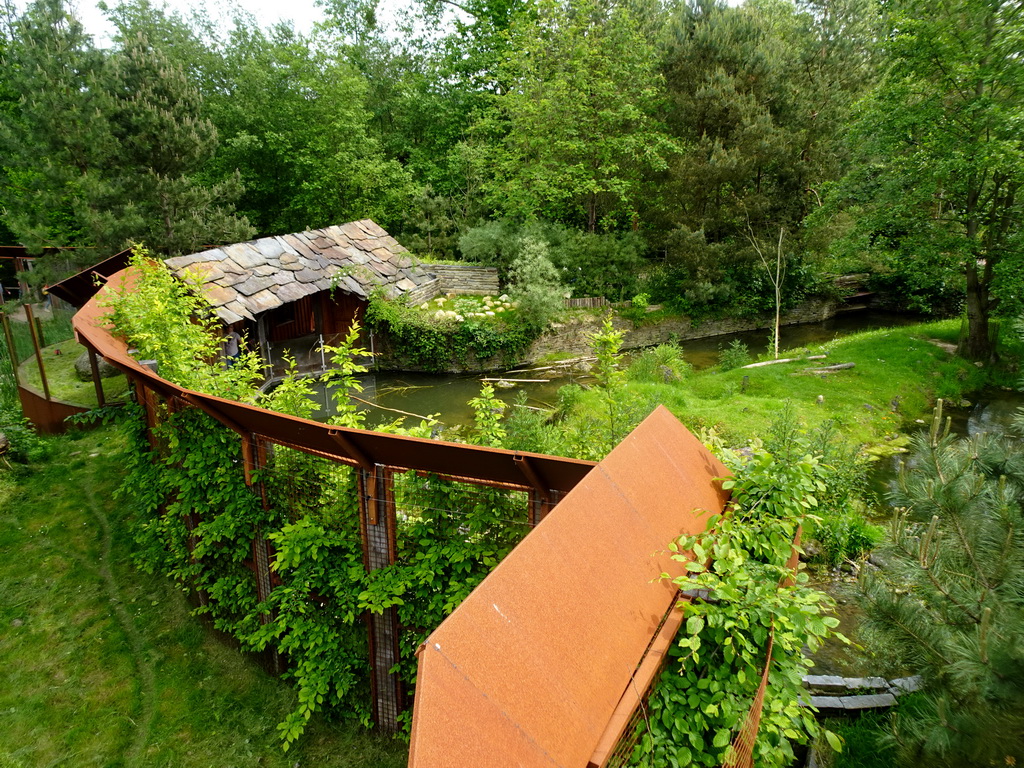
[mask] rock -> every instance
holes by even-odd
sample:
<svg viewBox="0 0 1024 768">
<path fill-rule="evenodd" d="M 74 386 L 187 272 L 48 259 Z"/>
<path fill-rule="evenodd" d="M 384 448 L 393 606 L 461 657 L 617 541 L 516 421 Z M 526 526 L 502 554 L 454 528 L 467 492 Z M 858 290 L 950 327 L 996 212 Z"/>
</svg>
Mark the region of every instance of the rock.
<svg viewBox="0 0 1024 768">
<path fill-rule="evenodd" d="M 664 383 L 676 383 L 679 379 L 675 372 L 670 367 L 662 365 L 659 369 Z"/>
<path fill-rule="evenodd" d="M 811 560 L 821 555 L 821 548 L 817 541 L 811 540 L 803 544 L 804 553 L 800 559 Z"/>
<path fill-rule="evenodd" d="M 900 678 L 890 681 L 890 687 L 896 695 L 917 691 L 921 688 L 922 681 L 920 676 L 912 676 L 910 677 Z"/>
<path fill-rule="evenodd" d="M 887 558 L 880 552 L 876 551 L 872 551 L 868 557 L 868 563 L 878 568 L 883 569 L 888 567 L 889 563 Z"/>
<path fill-rule="evenodd" d="M 890 693 L 842 697 L 843 708 L 847 711 L 857 711 L 871 709 L 887 708 L 896 704 L 896 698 Z"/>
<path fill-rule="evenodd" d="M 75 366 L 75 370 L 77 378 L 82 381 L 90 381 L 92 378 L 92 372 L 88 352 L 84 352 L 76 359 Z M 98 367 L 100 378 L 111 378 L 120 374 L 120 370 L 109 363 L 101 356 L 97 356 Z"/>
<path fill-rule="evenodd" d="M 12 627 L 19 627 L 23 626 L 24 622 L 22 619 L 13 619 L 11 623 Z"/>
<path fill-rule="evenodd" d="M 829 693 L 848 692 L 845 678 L 835 675 L 808 675 L 803 677 L 803 681 L 804 685 L 813 690 Z"/>
</svg>

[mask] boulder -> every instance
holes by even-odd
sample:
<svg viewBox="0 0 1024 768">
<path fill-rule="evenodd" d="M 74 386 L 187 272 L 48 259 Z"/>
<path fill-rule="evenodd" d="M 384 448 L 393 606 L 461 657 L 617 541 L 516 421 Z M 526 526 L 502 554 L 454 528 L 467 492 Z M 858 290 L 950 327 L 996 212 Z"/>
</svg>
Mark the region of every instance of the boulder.
<svg viewBox="0 0 1024 768">
<path fill-rule="evenodd" d="M 92 372 L 88 352 L 83 352 L 77 359 L 75 363 L 75 369 L 77 378 L 82 381 L 90 381 L 92 378 Z M 120 374 L 120 370 L 109 363 L 102 357 L 98 355 L 97 360 L 99 373 L 101 378 L 111 378 Z"/>
</svg>

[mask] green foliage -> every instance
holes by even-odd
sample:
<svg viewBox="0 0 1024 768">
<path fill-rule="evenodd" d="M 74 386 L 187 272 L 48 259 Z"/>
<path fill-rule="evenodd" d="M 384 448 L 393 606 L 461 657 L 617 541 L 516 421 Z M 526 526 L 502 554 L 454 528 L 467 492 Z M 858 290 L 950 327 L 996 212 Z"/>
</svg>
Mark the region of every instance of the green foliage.
<svg viewBox="0 0 1024 768">
<path fill-rule="evenodd" d="M 550 322 L 561 313 L 563 306 L 563 289 L 560 283 L 558 274 L 547 255 L 547 247 L 541 242 L 526 238 L 522 245 L 520 254 L 512 263 L 510 273 L 510 290 L 518 305 L 518 310 L 524 324 L 537 335 L 546 328 Z"/>
<path fill-rule="evenodd" d="M 106 317 L 129 345 L 137 350 L 137 360 L 155 360 L 161 376 L 179 385 L 210 394 L 248 402 L 255 398 L 254 384 L 262 378 L 262 368 L 258 355 L 253 351 L 243 351 L 230 368 L 220 362 L 220 323 L 197 283 L 180 281 L 162 262 L 153 260 L 143 246 L 134 246 L 130 264 L 135 272 L 134 282 L 117 286 L 108 296 L 106 306 L 110 310 Z"/>
<path fill-rule="evenodd" d="M 606 11 L 590 1 L 571 6 L 552 0 L 542 0 L 533 6 L 534 13 L 519 16 L 510 27 L 510 50 L 498 69 L 498 78 L 506 85 L 474 128 L 473 163 L 483 181 L 481 185 L 491 207 L 520 222 L 536 217 L 571 222 L 590 232 L 627 227 L 637 215 L 643 175 L 666 168 L 665 157 L 677 150 L 655 121 L 659 85 L 654 47 L 642 32 L 637 17 L 625 5 Z"/>
<path fill-rule="evenodd" d="M 692 370 L 692 366 L 684 360 L 682 347 L 672 344 L 663 344 L 643 351 L 633 359 L 626 371 L 626 378 L 631 381 L 640 381 L 670 383 L 680 381 L 686 377 Z"/>
<path fill-rule="evenodd" d="M 739 8 L 713 3 L 686 3 L 674 7 L 663 28 L 665 47 L 661 68 L 666 81 L 667 125 L 671 136 L 688 150 L 672 158 L 652 200 L 653 243 L 664 250 L 668 261 L 653 278 L 650 291 L 657 302 L 670 302 L 677 311 L 698 318 L 728 314 L 750 314 L 772 309 L 774 291 L 747 236 L 771 240 L 782 227 L 795 232 L 797 223 L 818 205 L 819 186 L 843 171 L 849 152 L 840 143 L 851 105 L 872 82 L 873 2 L 865 1 L 839 3 L 748 3 Z M 801 241 L 787 257 L 783 304 L 794 301 L 814 287 L 814 278 L 800 267 L 805 252 Z"/>
<path fill-rule="evenodd" d="M 813 559 L 829 568 L 835 568 L 849 560 L 855 560 L 867 554 L 885 539 L 885 530 L 880 526 L 868 523 L 862 514 L 855 511 L 822 514 L 820 521 L 814 527 L 813 536 L 819 547 L 819 554 Z"/>
<path fill-rule="evenodd" d="M 380 141 L 372 133 L 367 105 L 369 82 L 335 46 L 320 46 L 293 31 L 279 28 L 264 32 L 250 21 L 238 23 L 224 49 L 221 75 L 232 87 L 214 89 L 208 98 L 210 114 L 220 131 L 221 145 L 211 165 L 211 174 L 226 179 L 237 173 L 246 190 L 238 204 L 263 233 L 293 232 L 336 224 L 355 219 L 372 218 L 385 226 L 398 220 L 413 193 L 409 176 L 397 161 L 384 157 Z"/>
<path fill-rule="evenodd" d="M 366 366 L 357 362 L 357 358 L 367 356 L 369 351 L 357 346 L 360 330 L 358 323 L 353 322 L 346 334 L 337 346 L 324 346 L 324 350 L 331 356 L 331 366 L 321 377 L 322 382 L 331 384 L 331 393 L 334 404 L 334 414 L 329 421 L 333 424 L 350 428 L 362 428 L 365 421 L 365 413 L 361 412 L 349 395 L 351 391 L 362 392 L 363 388 L 357 375 L 367 372 Z"/>
<path fill-rule="evenodd" d="M 862 579 L 865 636 L 880 658 L 893 668 L 912 670 L 922 675 L 924 684 L 919 706 L 896 713 L 890 737 L 900 762 L 907 765 L 972 766 L 1010 764 L 1022 758 L 1020 735 L 1024 726 L 1024 683 L 1020 631 L 1024 621 L 1020 600 L 1024 570 L 1024 522 L 1020 497 L 1024 486 L 1023 455 L 1019 439 L 982 434 L 964 440 L 944 436 L 941 408 L 936 411 L 930 433 L 915 437 L 912 463 L 904 467 L 892 500 L 899 509 L 886 550 L 887 567 Z"/>
<path fill-rule="evenodd" d="M 641 237 L 632 232 L 623 234 L 578 232 L 560 224 L 533 220 L 521 225 L 507 219 L 484 222 L 466 231 L 459 240 L 459 246 L 464 258 L 480 263 L 498 267 L 503 276 L 507 276 L 512 263 L 521 256 L 528 243 L 541 243 L 546 245 L 548 257 L 558 271 L 560 282 L 577 297 L 601 296 L 620 301 L 638 286 L 638 274 L 644 267 L 643 254 L 647 247 Z"/>
<path fill-rule="evenodd" d="M 798 422 L 792 401 L 785 401 L 763 439 L 766 449 L 782 459 L 795 459 L 809 449 L 817 459 L 814 475 L 822 485 L 816 496 L 818 503 L 818 518 L 803 532 L 804 540 L 814 539 L 818 551 L 811 561 L 833 568 L 848 560 L 855 560 L 865 555 L 884 539 L 884 529 L 867 521 L 865 514 L 875 500 L 869 486 L 869 473 L 872 462 L 869 456 L 847 440 L 834 419 L 826 420 L 810 431 Z"/>
<path fill-rule="evenodd" d="M 20 464 L 32 464 L 45 458 L 49 452 L 49 445 L 47 441 L 36 433 L 32 425 L 21 413 L 20 407 L 14 404 L 0 403 L 0 433 L 5 435 L 11 446 L 0 461 L 7 460 L 16 462 Z"/>
<path fill-rule="evenodd" d="M 725 514 L 710 516 L 706 533 L 682 537 L 670 545 L 675 560 L 685 564 L 687 575 L 673 580 L 682 590 L 708 589 L 710 599 L 680 603 L 686 619 L 673 652 L 671 666 L 663 673 L 651 698 L 649 718 L 638 726 L 643 735 L 633 754 L 633 765 L 721 765 L 746 718 L 768 662 L 769 639 L 773 637 L 763 710 L 754 751 L 755 764 L 785 766 L 795 760 L 793 745 L 813 740 L 821 730 L 812 713 L 797 703 L 803 690 L 802 677 L 812 662 L 803 656 L 804 646 L 813 651 L 832 634 L 839 620 L 827 615 L 834 604 L 825 594 L 806 586 L 806 573 L 792 574 L 786 564 L 794 550 L 793 539 L 799 526 L 812 514 L 824 485 L 816 477 L 816 460 L 808 454 L 796 459 L 755 450 L 748 460 L 732 459 L 735 475 L 722 483 L 733 495 Z"/>
<path fill-rule="evenodd" d="M 311 418 L 320 409 L 314 398 L 313 380 L 309 378 L 301 378 L 298 374 L 298 369 L 296 361 L 290 354 L 286 354 L 284 358 L 286 367 L 286 374 L 279 383 L 258 399 L 258 405 L 265 408 L 287 414 L 304 418 Z"/>
<path fill-rule="evenodd" d="M 0 144 L 5 148 L 3 182 L 6 223 L 30 249 L 37 252 L 47 246 L 88 246 L 74 258 L 88 261 L 98 250 L 104 257 L 125 247 L 130 240 L 145 240 L 162 253 L 190 252 L 211 241 L 247 239 L 253 232 L 246 221 L 233 215 L 231 203 L 241 190 L 236 179 L 204 185 L 196 177 L 200 168 L 212 155 L 216 145 L 216 128 L 203 115 L 203 96 L 186 71 L 191 62 L 176 59 L 153 33 L 152 15 L 126 13 L 119 16 L 118 44 L 113 51 L 99 51 L 61 0 L 41 0 L 12 22 L 12 39 L 4 54 L 4 67 L 17 91 L 27 96 L 12 109 L 0 111 Z"/>
<path fill-rule="evenodd" d="M 953 282 L 955 273 L 963 274 L 969 327 L 964 352 L 973 360 L 987 360 L 993 353 L 988 326 L 989 317 L 998 309 L 997 278 L 1004 275 L 1001 260 L 1015 261 L 1020 248 L 1020 224 L 1024 212 L 1018 192 L 1024 178 L 1024 143 L 1018 127 L 1024 113 L 1024 75 L 1015 54 L 1021 48 L 1016 4 L 1003 1 L 964 0 L 938 5 L 917 0 L 884 3 L 885 46 L 891 65 L 884 80 L 861 108 L 852 138 L 861 153 L 861 160 L 836 192 L 853 217 L 851 239 L 870 248 L 888 264 L 920 263 L 913 273 L 923 275 L 925 286 Z"/>
<path fill-rule="evenodd" d="M 879 712 L 867 712 L 854 719 L 840 718 L 832 718 L 825 721 L 825 726 L 834 732 L 841 741 L 842 751 L 837 753 L 823 736 L 819 736 L 815 745 L 816 754 L 821 768 L 892 768 L 895 760 L 894 750 L 890 744 L 885 743 L 884 735 L 891 715 L 890 710 Z M 905 696 L 900 698 L 900 706 L 904 707 L 910 705 L 910 697 Z"/>
<path fill-rule="evenodd" d="M 726 371 L 742 367 L 752 362 L 752 358 L 746 345 L 738 339 L 734 339 L 727 347 L 719 347 L 719 359 L 718 366 L 721 370 Z"/>
<path fill-rule="evenodd" d="M 474 412 L 475 440 L 477 444 L 493 447 L 502 447 L 507 433 L 502 425 L 502 416 L 506 407 L 505 403 L 495 396 L 492 384 L 486 383 L 481 388 L 480 395 L 468 401 Z"/>
<path fill-rule="evenodd" d="M 510 317 L 497 320 L 466 319 L 459 321 L 454 318 L 440 319 L 428 316 L 423 312 L 380 295 L 372 296 L 364 318 L 366 325 L 389 342 L 394 356 L 432 372 L 461 369 L 470 354 L 481 360 L 496 359 L 495 367 L 514 362 L 536 337 L 538 331 L 528 326 L 518 313 Z"/>
</svg>

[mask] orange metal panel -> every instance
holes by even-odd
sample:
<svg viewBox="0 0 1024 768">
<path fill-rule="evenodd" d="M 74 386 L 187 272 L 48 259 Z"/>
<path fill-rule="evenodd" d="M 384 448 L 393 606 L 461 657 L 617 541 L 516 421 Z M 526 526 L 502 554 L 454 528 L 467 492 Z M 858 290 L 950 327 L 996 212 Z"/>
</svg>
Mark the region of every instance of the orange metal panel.
<svg viewBox="0 0 1024 768">
<path fill-rule="evenodd" d="M 69 427 L 66 418 L 85 413 L 90 409 L 59 400 L 46 398 L 30 388 L 18 385 L 17 389 L 24 415 L 36 428 L 40 432 L 46 434 L 63 434 Z"/>
<path fill-rule="evenodd" d="M 112 364 L 144 382 L 146 387 L 166 398 L 176 397 L 186 399 L 229 424 L 240 425 L 247 431 L 293 447 L 348 461 L 356 459 L 341 443 L 349 445 L 372 463 L 441 474 L 455 474 L 470 479 L 528 488 L 532 483 L 524 474 L 517 457 L 529 456 L 529 464 L 546 489 L 568 492 L 595 466 L 593 462 L 387 434 L 364 430 L 335 427 L 188 390 L 167 381 L 141 365 L 128 353 L 125 342 L 113 335 L 102 318 L 109 311 L 99 305 L 106 291 L 132 285 L 132 270 L 125 270 L 109 277 L 107 285 L 76 314 L 73 322 L 76 334 Z"/>
<path fill-rule="evenodd" d="M 683 574 L 683 568 L 669 558 L 666 545 L 681 533 L 703 531 L 708 516 L 702 510 L 721 511 L 728 497 L 715 480 L 728 472 L 665 408 L 659 408 L 589 474 L 429 637 L 420 655 L 410 761 L 414 768 L 467 768 L 484 765 L 587 766 L 664 615 L 675 599 L 675 587 L 659 579 L 660 573 Z"/>
</svg>

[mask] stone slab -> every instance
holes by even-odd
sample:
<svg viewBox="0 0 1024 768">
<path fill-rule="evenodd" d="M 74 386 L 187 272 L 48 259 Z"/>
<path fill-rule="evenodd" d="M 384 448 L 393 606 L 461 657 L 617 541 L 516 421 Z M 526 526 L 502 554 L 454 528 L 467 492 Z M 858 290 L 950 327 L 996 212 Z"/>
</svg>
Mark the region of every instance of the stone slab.
<svg viewBox="0 0 1024 768">
<path fill-rule="evenodd" d="M 246 296 L 253 296 L 277 284 L 271 276 L 255 276 L 233 286 L 233 289 Z"/>
<path fill-rule="evenodd" d="M 252 314 L 258 314 L 282 305 L 283 303 L 273 291 L 267 289 L 248 297 L 246 304 Z"/>
<path fill-rule="evenodd" d="M 809 699 L 809 704 L 820 712 L 826 714 L 840 713 L 845 711 L 845 707 L 842 698 L 838 697 L 822 696 L 811 696 Z"/>
<path fill-rule="evenodd" d="M 295 273 L 296 280 L 302 283 L 313 283 L 319 279 L 321 275 L 315 270 L 309 269 L 307 268 Z"/>
<path fill-rule="evenodd" d="M 279 299 L 286 303 L 296 301 L 312 293 L 316 292 L 314 284 L 301 284 L 297 282 L 293 282 L 279 287 L 276 293 Z"/>
<path fill-rule="evenodd" d="M 889 682 L 890 688 L 896 695 L 901 695 L 907 693 L 914 692 L 921 689 L 922 685 L 922 681 L 921 677 L 916 675 L 908 677 L 894 679 Z"/>
<path fill-rule="evenodd" d="M 827 692 L 845 692 L 848 690 L 845 678 L 835 675 L 808 675 L 803 678 L 804 685 L 812 689 Z"/>
<path fill-rule="evenodd" d="M 268 260 L 275 259 L 284 253 L 284 244 L 276 237 L 268 237 L 259 239 L 254 242 L 254 248 Z"/>
<path fill-rule="evenodd" d="M 871 709 L 878 709 L 890 707 L 896 705 L 896 697 L 889 693 L 841 697 L 843 708 L 847 711 L 859 711 Z"/>
<path fill-rule="evenodd" d="M 845 678 L 845 685 L 848 690 L 874 690 L 883 691 L 888 689 L 888 682 L 882 677 L 863 677 L 859 678 Z"/>
</svg>

